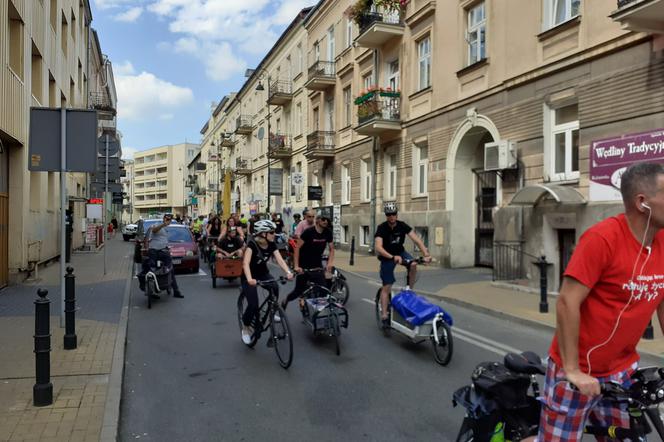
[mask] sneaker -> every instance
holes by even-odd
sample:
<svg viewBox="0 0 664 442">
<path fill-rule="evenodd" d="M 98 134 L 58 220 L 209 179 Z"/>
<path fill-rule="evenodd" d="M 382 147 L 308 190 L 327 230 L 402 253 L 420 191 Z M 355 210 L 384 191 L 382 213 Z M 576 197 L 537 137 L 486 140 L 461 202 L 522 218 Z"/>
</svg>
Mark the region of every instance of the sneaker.
<svg viewBox="0 0 664 442">
<path fill-rule="evenodd" d="M 242 340 L 244 344 L 249 345 L 252 343 L 253 330 L 249 327 L 243 327 L 242 330 Z"/>
<path fill-rule="evenodd" d="M 382 327 L 385 331 L 386 330 L 391 328 L 390 320 L 388 319 L 383 319 L 382 322 Z"/>
<path fill-rule="evenodd" d="M 280 323 L 281 322 L 281 318 L 279 312 L 275 312 L 273 318 L 273 319 L 276 323 Z"/>
</svg>

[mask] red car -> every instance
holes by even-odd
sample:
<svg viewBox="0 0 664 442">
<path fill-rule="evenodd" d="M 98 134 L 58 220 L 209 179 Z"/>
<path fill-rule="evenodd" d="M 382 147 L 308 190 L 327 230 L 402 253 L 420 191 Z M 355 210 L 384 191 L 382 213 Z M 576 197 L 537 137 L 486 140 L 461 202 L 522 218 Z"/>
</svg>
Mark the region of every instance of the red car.
<svg viewBox="0 0 664 442">
<path fill-rule="evenodd" d="M 180 224 L 172 224 L 168 226 L 169 247 L 175 271 L 188 271 L 194 273 L 198 273 L 199 269 L 199 249 L 193 235 L 188 227 Z M 137 247 L 141 257 L 147 256 L 147 249 L 149 240 L 147 235 L 144 234 L 136 237 Z M 152 222 L 153 220 L 145 221 L 144 231 L 147 232 L 150 227 L 160 221 Z"/>
</svg>

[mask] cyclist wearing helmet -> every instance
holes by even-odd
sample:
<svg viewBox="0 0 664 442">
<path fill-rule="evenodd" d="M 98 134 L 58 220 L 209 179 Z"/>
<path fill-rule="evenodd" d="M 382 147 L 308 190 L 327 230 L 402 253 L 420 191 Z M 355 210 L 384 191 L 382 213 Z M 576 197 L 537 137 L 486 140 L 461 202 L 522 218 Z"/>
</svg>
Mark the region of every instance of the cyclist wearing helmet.
<svg viewBox="0 0 664 442">
<path fill-rule="evenodd" d="M 251 325 L 258 312 L 258 305 L 257 280 L 269 280 L 274 278 L 268 271 L 267 263 L 270 258 L 274 258 L 279 266 L 286 274 L 289 281 L 294 277 L 278 251 L 274 241 L 275 237 L 276 226 L 271 220 L 261 220 L 254 223 L 254 238 L 249 240 L 243 259 L 243 268 L 244 272 L 241 278 L 242 290 L 246 297 L 248 305 L 243 314 L 242 340 L 246 344 L 250 344 L 254 331 Z M 274 290 L 278 291 L 276 284 Z"/>
<path fill-rule="evenodd" d="M 296 284 L 294 289 L 282 303 L 282 307 L 285 311 L 288 302 L 300 297 L 307 287 L 307 282 L 311 280 L 313 282 L 320 285 L 326 285 L 325 278 L 323 272 L 304 273 L 303 269 L 309 270 L 322 268 L 322 257 L 326 248 L 329 247 L 329 257 L 326 269 L 330 274 L 334 265 L 334 255 L 333 234 L 330 228 L 330 219 L 323 213 L 319 213 L 316 218 L 314 227 L 307 228 L 297 240 L 297 244 L 294 253 L 294 268 L 297 274 Z"/>
<path fill-rule="evenodd" d="M 381 300 L 383 327 L 389 327 L 388 318 L 388 309 L 389 295 L 392 285 L 395 281 L 394 270 L 397 264 L 402 264 L 404 260 L 410 261 L 414 258 L 406 252 L 403 245 L 407 235 L 415 243 L 424 256 L 425 262 L 430 262 L 431 258 L 428 250 L 420 238 L 409 225 L 397 219 L 398 209 L 395 202 L 386 202 L 383 207 L 387 220 L 378 226 L 375 233 L 375 249 L 380 263 L 380 275 L 382 282 Z M 417 270 L 414 262 L 410 265 L 408 278 L 410 287 L 414 285 Z"/>
</svg>

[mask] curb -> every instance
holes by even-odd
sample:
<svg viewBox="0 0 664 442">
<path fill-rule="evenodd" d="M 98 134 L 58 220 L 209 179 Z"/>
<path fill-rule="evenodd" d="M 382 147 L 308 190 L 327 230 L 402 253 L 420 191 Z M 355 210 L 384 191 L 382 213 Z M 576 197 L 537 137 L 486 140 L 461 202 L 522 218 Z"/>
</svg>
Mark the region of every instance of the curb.
<svg viewBox="0 0 664 442">
<path fill-rule="evenodd" d="M 457 299 L 426 291 L 421 290 L 417 292 L 423 295 L 441 300 L 445 302 L 472 310 L 480 313 L 492 315 L 497 315 L 507 319 L 513 322 L 547 331 L 555 331 L 555 327 L 543 322 L 525 318 L 502 311 L 495 310 L 489 307 L 482 306 Z M 368 281 L 377 282 L 376 280 L 358 273 L 338 267 L 344 272 Z M 657 358 L 662 358 L 661 354 L 645 350 L 637 350 L 641 354 L 645 354 Z M 400 285 L 394 287 L 402 288 Z"/>
<path fill-rule="evenodd" d="M 129 303 L 133 270 L 134 266 L 133 260 L 129 260 L 128 275 L 125 285 L 123 304 L 120 320 L 118 327 L 113 355 L 112 367 L 109 379 L 108 391 L 106 399 L 100 441 L 107 442 L 113 442 L 117 441 L 120 415 L 120 405 L 122 390 L 127 331 L 128 323 Z"/>
</svg>

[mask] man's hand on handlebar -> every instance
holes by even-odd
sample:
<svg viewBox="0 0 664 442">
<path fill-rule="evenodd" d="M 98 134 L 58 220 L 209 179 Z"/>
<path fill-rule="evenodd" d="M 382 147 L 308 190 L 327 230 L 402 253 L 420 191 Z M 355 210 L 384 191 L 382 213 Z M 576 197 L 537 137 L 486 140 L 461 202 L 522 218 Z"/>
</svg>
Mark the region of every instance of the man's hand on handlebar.
<svg viewBox="0 0 664 442">
<path fill-rule="evenodd" d="M 579 392 L 583 394 L 588 396 L 593 397 L 597 396 L 601 394 L 601 388 L 598 379 L 584 373 L 577 369 L 573 371 L 566 371 L 566 379 L 579 390 Z"/>
<path fill-rule="evenodd" d="M 302 274 L 303 273 L 303 269 L 300 267 L 298 266 L 294 268 L 294 271 L 299 274 Z"/>
<path fill-rule="evenodd" d="M 252 278 L 253 279 L 247 279 L 247 282 L 250 286 L 255 287 L 257 284 L 257 280 Z"/>
<path fill-rule="evenodd" d="M 287 271 L 286 277 L 289 281 L 293 279 L 294 277 L 293 273 L 289 271 L 288 273 Z"/>
<path fill-rule="evenodd" d="M 432 258 L 429 254 L 428 256 L 424 256 L 423 258 L 423 262 L 426 263 L 430 263 L 432 262 Z"/>
<path fill-rule="evenodd" d="M 401 264 L 403 260 L 402 261 L 402 257 L 398 255 L 394 255 L 393 257 L 393 261 L 397 264 Z"/>
</svg>

